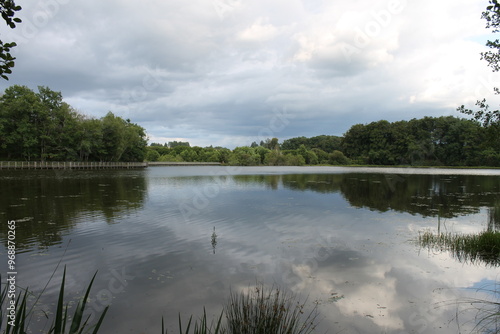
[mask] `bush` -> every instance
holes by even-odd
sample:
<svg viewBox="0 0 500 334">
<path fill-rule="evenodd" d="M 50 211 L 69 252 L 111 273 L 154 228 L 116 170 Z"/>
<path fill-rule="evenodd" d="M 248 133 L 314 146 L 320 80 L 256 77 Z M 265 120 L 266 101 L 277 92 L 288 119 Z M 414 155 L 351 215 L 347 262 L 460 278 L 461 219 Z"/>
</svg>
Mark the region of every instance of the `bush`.
<svg viewBox="0 0 500 334">
<path fill-rule="evenodd" d="M 160 154 L 155 150 L 151 150 L 149 148 L 145 157 L 145 160 L 151 162 L 156 162 L 160 158 Z"/>
<path fill-rule="evenodd" d="M 346 165 L 350 163 L 350 160 L 340 151 L 337 150 L 329 154 L 329 163 L 335 165 Z"/>
</svg>

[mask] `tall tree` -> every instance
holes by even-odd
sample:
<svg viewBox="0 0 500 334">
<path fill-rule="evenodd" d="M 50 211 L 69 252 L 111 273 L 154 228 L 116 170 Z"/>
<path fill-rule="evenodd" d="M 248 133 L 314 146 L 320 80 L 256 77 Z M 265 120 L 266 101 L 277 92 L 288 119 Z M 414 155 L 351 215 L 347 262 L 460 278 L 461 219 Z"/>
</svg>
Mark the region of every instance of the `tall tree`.
<svg viewBox="0 0 500 334">
<path fill-rule="evenodd" d="M 0 121 L 2 125 L 2 132 L 0 135 L 0 148 L 8 159 L 15 158 L 30 160 L 39 158 L 39 142 L 37 124 L 40 117 L 39 113 L 41 105 L 38 96 L 31 90 L 28 87 L 15 85 L 6 89 L 4 94 L 0 98 Z"/>
</svg>

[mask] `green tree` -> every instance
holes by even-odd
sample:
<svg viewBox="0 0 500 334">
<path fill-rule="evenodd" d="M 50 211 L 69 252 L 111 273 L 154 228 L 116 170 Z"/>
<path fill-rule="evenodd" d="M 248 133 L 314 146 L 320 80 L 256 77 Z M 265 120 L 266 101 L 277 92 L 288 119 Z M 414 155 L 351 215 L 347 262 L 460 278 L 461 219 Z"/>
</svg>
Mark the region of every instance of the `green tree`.
<svg viewBox="0 0 500 334">
<path fill-rule="evenodd" d="M 8 80 L 8 76 L 7 75 L 12 73 L 12 69 L 15 65 L 14 61 L 16 58 L 11 55 L 10 52 L 11 48 L 16 46 L 16 42 L 8 42 L 6 43 L 0 40 L 0 75 L 3 79 Z M 8 27 L 13 29 L 16 27 L 16 23 L 20 23 L 21 19 L 14 17 L 16 12 L 22 10 L 21 6 L 17 6 L 13 0 L 0 0 L 0 12 L 2 16 Z"/>
<path fill-rule="evenodd" d="M 17 159 L 30 160 L 39 158 L 39 152 L 38 147 L 39 139 L 37 136 L 37 130 L 36 126 L 39 121 L 40 102 L 38 96 L 31 90 L 28 87 L 15 85 L 6 89 L 4 94 L 0 98 L 0 118 L 2 133 L 0 136 L 0 146 L 6 159 Z"/>
<path fill-rule="evenodd" d="M 146 139 L 145 130 L 136 124 L 126 121 L 110 112 L 100 120 L 90 119 L 79 113 L 62 100 L 62 93 L 53 91 L 46 87 L 40 86 L 37 93 L 25 86 L 15 85 L 6 89 L 4 94 L 0 98 L 0 157 L 6 159 L 39 160 L 43 161 L 50 160 L 71 161 L 80 160 L 123 161 L 143 161 L 145 155 Z"/>
<path fill-rule="evenodd" d="M 246 146 L 241 147 L 236 147 L 233 151 L 228 164 L 234 165 L 247 166 L 254 166 L 260 164 L 261 158 L 259 154 L 254 150 L 256 149 Z"/>
<path fill-rule="evenodd" d="M 476 110 L 472 110 L 467 108 L 463 105 L 456 109 L 464 114 L 473 116 L 475 120 L 479 121 L 486 130 L 486 139 L 489 144 L 484 150 L 500 152 L 500 110 L 491 110 L 485 99 L 476 101 L 476 106 L 480 109 Z M 500 5 L 497 0 L 489 0 L 489 4 L 486 9 L 482 14 L 482 18 L 486 20 L 486 29 L 492 29 L 493 34 L 500 31 Z M 487 61 L 493 72 L 498 72 L 500 69 L 500 42 L 498 38 L 493 41 L 488 40 L 486 44 L 491 50 L 484 52 L 481 53 L 481 58 Z M 495 94 L 500 94 L 500 89 L 497 87 L 493 87 Z"/>
<path fill-rule="evenodd" d="M 294 150 L 298 149 L 301 145 L 308 145 L 309 141 L 309 139 L 303 136 L 299 137 L 291 138 L 290 139 L 284 140 L 281 148 L 284 150 Z"/>
<path fill-rule="evenodd" d="M 280 151 L 276 151 L 272 150 L 274 151 L 270 151 L 270 153 L 266 155 L 264 163 L 267 165 L 272 166 L 283 166 L 288 165 L 288 162 L 286 156 Z"/>
<path fill-rule="evenodd" d="M 124 134 L 125 136 L 126 148 L 121 158 L 122 161 L 133 162 L 140 162 L 145 159 L 147 142 L 147 137 L 144 128 L 127 120 L 125 126 Z"/>
<path fill-rule="evenodd" d="M 278 138 L 273 138 L 271 139 L 267 138 L 263 143 L 262 140 L 260 146 L 262 146 L 268 149 L 273 150 L 279 150 L 280 148 L 279 142 Z"/>
<path fill-rule="evenodd" d="M 176 141 L 172 141 L 168 143 L 168 147 L 171 148 L 180 147 L 178 146 L 185 147 L 190 147 L 190 146 L 189 142 Z"/>
<path fill-rule="evenodd" d="M 333 165 L 346 165 L 350 163 L 349 159 L 340 151 L 336 150 L 329 154 L 329 160 L 328 162 Z"/>
<path fill-rule="evenodd" d="M 80 161 L 98 160 L 99 157 L 103 139 L 102 127 L 102 123 L 100 120 L 92 118 L 88 118 L 82 115 L 79 115 L 79 124 L 78 131 L 74 133 L 76 146 L 76 150 Z"/>
<path fill-rule="evenodd" d="M 146 152 L 145 160 L 151 162 L 157 162 L 160 157 L 160 153 L 159 155 L 158 151 L 150 149 L 147 149 L 147 154 Z"/>
</svg>

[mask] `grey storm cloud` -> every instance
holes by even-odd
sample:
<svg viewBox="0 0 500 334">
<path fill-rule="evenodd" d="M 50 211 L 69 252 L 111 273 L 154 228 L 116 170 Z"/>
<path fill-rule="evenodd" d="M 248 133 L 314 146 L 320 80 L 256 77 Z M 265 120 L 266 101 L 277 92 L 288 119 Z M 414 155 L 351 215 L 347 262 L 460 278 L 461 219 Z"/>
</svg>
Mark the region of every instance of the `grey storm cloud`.
<svg viewBox="0 0 500 334">
<path fill-rule="evenodd" d="M 143 126 L 152 141 L 187 140 L 193 145 L 230 147 L 246 145 L 267 135 L 284 139 L 297 136 L 313 136 L 322 134 L 341 135 L 356 123 L 366 123 L 382 119 L 395 120 L 444 115 L 460 115 L 454 110 L 461 104 L 473 105 L 475 101 L 492 95 L 492 74 L 479 56 L 489 35 L 480 17 L 485 5 L 483 0 L 445 0 L 438 3 L 430 0 L 344 1 L 301 0 L 247 1 L 242 0 L 144 1 L 117 0 L 99 1 L 42 0 L 38 1 L 17 0 L 24 9 L 18 14 L 24 21 L 15 30 L 0 30 L 3 39 L 16 41 L 19 45 L 13 51 L 18 60 L 9 81 L 1 83 L 1 90 L 13 84 L 25 85 L 33 89 L 41 85 L 61 92 L 68 103 L 84 114 L 99 118 L 111 111 Z"/>
</svg>

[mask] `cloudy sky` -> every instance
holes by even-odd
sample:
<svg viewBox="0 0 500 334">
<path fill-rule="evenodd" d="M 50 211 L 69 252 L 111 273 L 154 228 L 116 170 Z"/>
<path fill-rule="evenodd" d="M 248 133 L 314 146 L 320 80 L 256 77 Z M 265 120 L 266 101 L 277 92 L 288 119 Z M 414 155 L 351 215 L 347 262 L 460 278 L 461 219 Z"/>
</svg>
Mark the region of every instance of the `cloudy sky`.
<svg viewBox="0 0 500 334">
<path fill-rule="evenodd" d="M 14 51 L 18 61 L 9 81 L 0 82 L 1 91 L 13 84 L 26 85 L 33 89 L 42 85 L 61 92 L 67 102 L 82 113 L 100 118 L 110 111 L 145 127 L 151 142 L 182 140 L 198 146 L 220 145 L 231 148 L 272 137 L 282 140 L 296 136 L 341 135 L 354 124 L 386 119 L 392 121 L 430 116 L 451 115 L 459 116 L 455 108 L 462 104 L 472 107 L 476 100 L 492 96 L 492 87 L 500 80 L 500 76 L 491 72 L 479 55 L 485 48 L 485 41 L 492 38 L 480 17 L 488 0 L 329 0 L 149 0 L 143 1 L 119 0 L 16 0 L 24 9 L 18 14 L 24 22 L 11 32 L 6 26 L 0 32 L 4 40 L 15 40 L 19 45 Z"/>
</svg>

